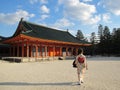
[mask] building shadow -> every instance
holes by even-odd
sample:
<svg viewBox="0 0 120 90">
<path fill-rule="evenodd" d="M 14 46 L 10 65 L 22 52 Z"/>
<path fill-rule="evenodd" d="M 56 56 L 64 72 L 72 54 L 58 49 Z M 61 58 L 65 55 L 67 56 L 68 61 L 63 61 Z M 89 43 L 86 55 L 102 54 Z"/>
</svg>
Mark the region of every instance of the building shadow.
<svg viewBox="0 0 120 90">
<path fill-rule="evenodd" d="M 45 82 L 41 83 L 36 83 L 22 82 L 0 82 L 0 86 L 70 86 L 75 84 L 75 82 L 66 82 L 52 83 L 43 83 Z"/>
</svg>

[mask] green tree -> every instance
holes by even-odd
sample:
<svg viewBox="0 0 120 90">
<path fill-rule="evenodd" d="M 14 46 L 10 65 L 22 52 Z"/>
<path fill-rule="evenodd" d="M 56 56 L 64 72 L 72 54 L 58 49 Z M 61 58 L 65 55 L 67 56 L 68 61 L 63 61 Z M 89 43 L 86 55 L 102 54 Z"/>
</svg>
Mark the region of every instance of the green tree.
<svg viewBox="0 0 120 90">
<path fill-rule="evenodd" d="M 91 52 L 92 55 L 95 55 L 96 45 L 96 36 L 95 32 L 92 32 L 91 34 L 90 41 L 92 45 L 91 48 L 92 49 Z"/>
<path fill-rule="evenodd" d="M 81 30 L 78 30 L 76 36 L 77 39 L 80 40 L 84 40 L 84 36 Z"/>
<path fill-rule="evenodd" d="M 103 27 L 101 24 L 98 26 L 98 34 L 100 41 L 97 45 L 96 48 L 97 46 L 96 50 L 97 48 L 97 53 L 101 54 L 102 55 L 112 55 L 110 54 L 114 55 L 112 54 L 116 55 L 119 55 L 120 57 L 120 28 L 113 28 L 113 30 L 111 34 L 110 30 L 108 26 Z"/>
<path fill-rule="evenodd" d="M 100 24 L 98 27 L 98 32 L 99 44 L 97 45 L 98 47 L 98 52 L 99 54 L 103 54 L 103 48 L 104 44 L 102 43 L 103 41 L 103 26 Z"/>
<path fill-rule="evenodd" d="M 104 54 L 107 55 L 105 54 L 110 55 L 111 51 L 111 36 L 110 31 L 107 25 L 106 27 L 105 25 L 104 29 L 102 25 L 99 25 L 98 28 L 98 34 L 100 39 L 100 43 L 98 45 L 98 49 L 100 50 L 98 50 L 103 56 Z"/>
<path fill-rule="evenodd" d="M 110 55 L 111 51 L 111 36 L 110 31 L 108 27 L 109 26 L 105 26 L 103 32 L 103 42 L 102 42 L 104 46 L 103 45 L 104 52 L 105 54 Z"/>
<path fill-rule="evenodd" d="M 100 24 L 98 27 L 98 36 L 100 40 L 101 43 L 103 36 L 103 26 Z"/>
<path fill-rule="evenodd" d="M 105 26 L 104 30 L 103 31 L 103 36 L 104 38 L 102 39 L 106 40 L 110 39 L 110 35 L 111 37 L 110 32 L 110 31 L 108 27 L 109 26 Z"/>
<path fill-rule="evenodd" d="M 91 33 L 90 42 L 93 44 L 97 43 L 96 42 L 96 36 L 95 32 L 93 32 Z"/>
<path fill-rule="evenodd" d="M 116 29 L 114 27 L 112 35 L 112 43 L 113 41 L 112 46 L 112 50 L 114 54 L 119 55 L 120 55 L 120 28 Z"/>
</svg>

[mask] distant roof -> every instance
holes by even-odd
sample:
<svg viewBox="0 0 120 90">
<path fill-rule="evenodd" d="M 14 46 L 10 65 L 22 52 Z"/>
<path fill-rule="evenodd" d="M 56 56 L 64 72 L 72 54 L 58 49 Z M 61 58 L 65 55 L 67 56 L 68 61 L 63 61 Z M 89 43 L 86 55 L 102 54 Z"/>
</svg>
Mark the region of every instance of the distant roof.
<svg viewBox="0 0 120 90">
<path fill-rule="evenodd" d="M 89 43 L 85 41 L 81 41 L 77 39 L 71 34 L 67 31 L 63 31 L 55 29 L 49 27 L 36 24 L 26 21 L 23 21 L 22 19 L 21 23 L 23 27 L 26 31 L 22 31 L 21 33 L 25 35 L 38 38 L 50 40 L 54 40 L 68 42 L 76 43 L 80 43 L 83 44 L 81 43 L 85 44 L 84 43 L 88 44 Z"/>
</svg>

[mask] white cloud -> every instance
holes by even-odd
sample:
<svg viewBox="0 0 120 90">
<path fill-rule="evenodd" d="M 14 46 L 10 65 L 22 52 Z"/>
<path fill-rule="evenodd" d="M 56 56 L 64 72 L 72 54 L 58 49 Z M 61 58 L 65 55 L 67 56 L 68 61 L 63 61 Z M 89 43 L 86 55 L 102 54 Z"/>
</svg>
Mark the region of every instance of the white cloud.
<svg viewBox="0 0 120 90">
<path fill-rule="evenodd" d="M 41 3 L 46 4 L 49 2 L 46 0 L 40 0 Z"/>
<path fill-rule="evenodd" d="M 0 13 L 0 22 L 3 23 L 10 24 L 14 24 L 19 21 L 20 21 L 20 18 L 24 17 L 22 18 L 27 19 L 34 17 L 36 15 L 32 14 L 29 14 L 27 11 L 23 10 L 17 10 L 17 11 L 13 13 L 9 13 L 5 14 L 6 13 Z"/>
<path fill-rule="evenodd" d="M 38 2 L 38 0 L 29 0 L 30 3 L 33 4 Z"/>
<path fill-rule="evenodd" d="M 91 2 L 93 0 L 81 0 L 84 2 Z"/>
<path fill-rule="evenodd" d="M 41 15 L 41 20 L 43 20 L 49 17 L 49 15 L 43 14 L 45 15 Z"/>
<path fill-rule="evenodd" d="M 67 17 L 71 18 L 75 20 L 81 21 L 81 23 L 86 24 L 95 24 L 100 21 L 100 16 L 99 15 L 95 15 L 97 11 L 96 12 L 96 7 L 93 5 L 88 4 L 81 2 L 78 0 L 60 0 L 58 1 L 59 5 L 64 5 L 64 13 L 65 17 Z"/>
<path fill-rule="evenodd" d="M 96 15 L 96 16 L 93 17 L 95 18 L 90 18 L 86 20 L 83 21 L 83 24 L 91 24 L 89 25 L 97 24 L 101 19 L 100 15 Z"/>
<path fill-rule="evenodd" d="M 44 13 L 49 13 L 50 12 L 49 7 L 48 9 L 46 5 L 42 5 L 40 8 L 41 12 Z"/>
<path fill-rule="evenodd" d="M 32 4 L 40 2 L 42 4 L 47 4 L 49 2 L 46 0 L 30 0 L 28 1 Z"/>
<path fill-rule="evenodd" d="M 120 15 L 120 0 L 104 0 L 101 2 L 104 7 L 105 8 L 112 13 L 116 15 Z"/>
<path fill-rule="evenodd" d="M 110 19 L 110 14 L 108 13 L 106 13 L 102 15 L 102 18 L 104 22 L 108 23 L 112 22 L 110 21 L 111 17 Z"/>
<path fill-rule="evenodd" d="M 50 10 L 46 5 L 42 5 L 40 8 L 42 14 L 41 15 L 40 20 L 44 20 L 49 17 L 49 14 Z M 43 1 L 44 1 L 45 0 L 43 0 Z"/>
<path fill-rule="evenodd" d="M 68 19 L 64 18 L 58 20 L 51 26 L 56 27 L 62 29 L 63 27 L 74 26 L 74 23 L 70 22 Z"/>
</svg>

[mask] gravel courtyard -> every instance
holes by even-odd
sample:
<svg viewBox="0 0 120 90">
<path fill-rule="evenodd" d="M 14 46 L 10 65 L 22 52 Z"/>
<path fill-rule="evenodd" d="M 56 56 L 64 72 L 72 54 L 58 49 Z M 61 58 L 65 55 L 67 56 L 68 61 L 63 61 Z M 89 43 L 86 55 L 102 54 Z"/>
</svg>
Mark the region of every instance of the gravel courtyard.
<svg viewBox="0 0 120 90">
<path fill-rule="evenodd" d="M 63 60 L 49 61 L 37 62 L 19 63 L 11 63 L 3 61 L 0 61 L 0 90 L 119 90 L 120 88 L 120 58 L 118 57 L 89 57 L 88 59 L 87 57 L 88 65 L 88 69 L 85 74 L 85 79 L 83 84 L 81 85 L 77 85 L 77 77 L 76 68 L 73 68 L 72 65 L 73 60 Z"/>
</svg>

